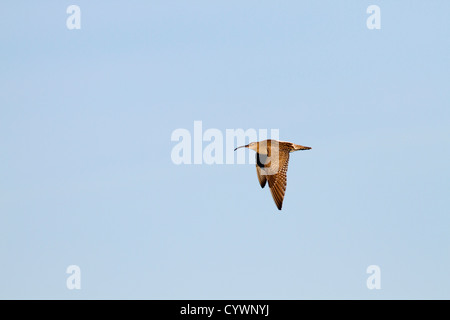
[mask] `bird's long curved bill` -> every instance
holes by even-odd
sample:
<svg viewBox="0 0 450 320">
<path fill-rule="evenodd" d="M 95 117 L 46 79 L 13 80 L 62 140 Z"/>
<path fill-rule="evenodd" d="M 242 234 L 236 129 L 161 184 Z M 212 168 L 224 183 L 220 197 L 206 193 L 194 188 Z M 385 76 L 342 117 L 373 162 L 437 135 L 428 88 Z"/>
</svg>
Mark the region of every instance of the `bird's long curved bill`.
<svg viewBox="0 0 450 320">
<path fill-rule="evenodd" d="M 235 152 L 237 149 L 247 147 L 247 145 L 243 146 L 241 146 L 234 149 Z"/>
</svg>

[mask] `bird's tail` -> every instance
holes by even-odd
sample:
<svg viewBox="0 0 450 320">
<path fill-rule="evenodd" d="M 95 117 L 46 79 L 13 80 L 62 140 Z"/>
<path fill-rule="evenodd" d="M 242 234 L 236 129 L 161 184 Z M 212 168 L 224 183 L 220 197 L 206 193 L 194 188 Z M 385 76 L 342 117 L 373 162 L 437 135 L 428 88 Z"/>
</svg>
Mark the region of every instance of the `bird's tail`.
<svg viewBox="0 0 450 320">
<path fill-rule="evenodd" d="M 310 147 L 299 145 L 294 144 L 293 147 L 294 145 L 294 149 L 295 151 L 300 150 L 308 150 L 312 148 Z"/>
</svg>

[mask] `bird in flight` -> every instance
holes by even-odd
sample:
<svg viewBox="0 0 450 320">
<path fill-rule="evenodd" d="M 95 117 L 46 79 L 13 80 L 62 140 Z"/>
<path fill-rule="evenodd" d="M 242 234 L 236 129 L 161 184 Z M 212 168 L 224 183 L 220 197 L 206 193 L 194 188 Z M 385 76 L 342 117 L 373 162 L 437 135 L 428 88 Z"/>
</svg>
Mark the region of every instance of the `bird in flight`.
<svg viewBox="0 0 450 320">
<path fill-rule="evenodd" d="M 235 148 L 235 151 L 240 148 L 247 148 L 256 151 L 256 165 L 258 180 L 263 189 L 268 181 L 268 183 L 272 196 L 278 209 L 281 211 L 287 183 L 287 178 L 286 176 L 288 167 L 289 155 L 292 152 L 300 150 L 308 150 L 312 148 L 288 142 L 270 139 L 262 141 L 250 143 L 246 145 Z"/>
</svg>

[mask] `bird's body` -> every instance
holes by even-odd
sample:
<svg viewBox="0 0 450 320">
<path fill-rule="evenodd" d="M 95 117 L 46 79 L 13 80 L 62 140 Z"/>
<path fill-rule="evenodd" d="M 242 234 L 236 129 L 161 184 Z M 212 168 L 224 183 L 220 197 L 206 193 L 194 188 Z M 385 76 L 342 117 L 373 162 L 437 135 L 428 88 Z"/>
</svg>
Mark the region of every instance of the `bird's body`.
<svg viewBox="0 0 450 320">
<path fill-rule="evenodd" d="M 300 150 L 308 150 L 312 148 L 294 144 L 294 143 L 270 139 L 258 142 L 253 142 L 247 145 L 234 149 L 245 147 L 254 150 L 256 153 L 256 165 L 258 180 L 263 189 L 268 181 L 268 183 L 272 196 L 278 209 L 281 210 L 286 188 L 287 182 L 286 176 L 288 167 L 289 155 L 292 152 Z"/>
</svg>

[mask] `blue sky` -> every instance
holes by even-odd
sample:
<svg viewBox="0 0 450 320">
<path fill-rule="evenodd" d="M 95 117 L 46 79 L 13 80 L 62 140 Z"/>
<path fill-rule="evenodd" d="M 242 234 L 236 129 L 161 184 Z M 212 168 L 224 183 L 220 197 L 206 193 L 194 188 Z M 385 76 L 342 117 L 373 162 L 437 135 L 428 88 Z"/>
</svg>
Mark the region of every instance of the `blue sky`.
<svg viewBox="0 0 450 320">
<path fill-rule="evenodd" d="M 0 207 L 0 299 L 334 299 L 448 299 L 450 282 L 450 199 L 450 107 L 450 51 L 449 2 L 371 1 L 80 1 L 3 1 L 0 7 Z M 182 127 L 192 132 L 196 119 L 207 129 L 279 129 L 280 139 L 312 147 L 310 151 L 292 153 L 283 210 L 278 212 L 268 189 L 260 189 L 253 165 L 175 165 L 171 159 L 171 132 Z M 81 8 L 81 30 L 66 29 L 66 8 L 73 3 Z M 381 8 L 381 30 L 368 30 L 366 7 L 374 4 Z M 368 265 L 381 266 L 381 290 L 369 290 L 366 285 Z M 66 268 L 77 264 L 81 270 L 81 290 L 68 290 Z"/>
</svg>

